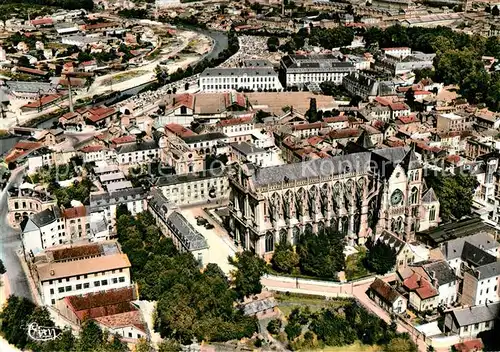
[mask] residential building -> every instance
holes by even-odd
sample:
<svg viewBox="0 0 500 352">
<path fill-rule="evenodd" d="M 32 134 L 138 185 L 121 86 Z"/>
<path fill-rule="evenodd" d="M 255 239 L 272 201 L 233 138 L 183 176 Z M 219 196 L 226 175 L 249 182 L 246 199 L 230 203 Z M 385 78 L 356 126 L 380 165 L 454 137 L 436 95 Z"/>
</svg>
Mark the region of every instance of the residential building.
<svg viewBox="0 0 500 352">
<path fill-rule="evenodd" d="M 393 95 L 395 92 L 395 86 L 393 82 L 389 80 L 380 78 L 368 73 L 362 72 L 353 72 L 343 78 L 342 84 L 350 94 L 360 96 L 364 100 L 372 100 L 378 96 Z"/>
<path fill-rule="evenodd" d="M 400 58 L 404 58 L 407 56 L 411 55 L 412 51 L 410 47 L 393 47 L 389 48 L 382 48 L 381 50 L 384 55 Z"/>
<path fill-rule="evenodd" d="M 407 300 L 393 288 L 388 284 L 382 280 L 377 277 L 370 286 L 369 289 L 368 296 L 373 300 L 380 306 L 385 310 L 392 314 L 401 314 L 405 312 L 407 308 Z"/>
<path fill-rule="evenodd" d="M 413 273 L 412 275 L 406 278 L 403 282 L 403 286 L 409 293 L 409 304 L 415 309 L 420 312 L 430 311 L 436 309 L 439 303 L 439 293 L 425 277 L 423 277 L 417 273 Z"/>
<path fill-rule="evenodd" d="M 235 162 L 251 162 L 260 167 L 264 167 L 271 163 L 270 156 L 270 152 L 264 149 L 255 146 L 246 142 L 241 142 L 237 143 L 230 143 L 231 151 L 231 160 Z"/>
<path fill-rule="evenodd" d="M 469 115 L 465 114 L 451 113 L 444 114 L 437 114 L 437 128 L 438 132 L 462 131 L 469 130 L 472 126 L 472 119 Z"/>
<path fill-rule="evenodd" d="M 202 92 L 222 92 L 240 89 L 257 91 L 280 90 L 283 88 L 278 78 L 278 75 L 272 67 L 250 67 L 252 68 L 243 67 L 241 68 L 207 68 L 200 74 L 199 85 Z"/>
<path fill-rule="evenodd" d="M 97 292 L 104 290 L 123 288 L 131 285 L 130 269 L 131 265 L 127 255 L 122 253 L 117 242 L 104 242 L 106 243 L 76 245 L 54 248 L 40 253 L 30 258 L 30 264 L 31 274 L 34 279 L 37 291 L 44 305 L 55 305 L 58 300 L 69 296 L 80 295 Z"/>
<path fill-rule="evenodd" d="M 145 201 L 147 196 L 146 191 L 141 187 L 136 188 L 130 188 L 117 191 L 98 194 L 90 194 L 90 213 L 102 213 L 108 222 L 108 226 L 113 230 L 116 219 L 116 210 L 119 205 L 125 205 L 130 213 L 134 216 L 143 211 L 146 210 L 146 205 Z"/>
<path fill-rule="evenodd" d="M 156 141 L 150 141 L 148 142 L 140 142 L 123 145 L 119 146 L 115 148 L 116 152 L 117 161 L 119 165 L 135 165 L 140 164 L 149 163 L 155 160 L 159 160 L 161 151 Z"/>
<path fill-rule="evenodd" d="M 444 328 L 444 333 L 450 333 L 458 335 L 461 338 L 475 338 L 480 332 L 492 330 L 495 325 L 498 324 L 498 320 L 500 313 L 500 302 L 498 303 L 455 309 L 445 313 Z"/>
<path fill-rule="evenodd" d="M 65 226 L 65 222 L 60 210 L 57 206 L 54 206 L 36 213 L 24 219 L 21 223 L 21 237 L 23 250 L 25 255 L 36 254 L 48 248 L 62 244 L 67 243 L 69 239 L 66 232 Z"/>
<path fill-rule="evenodd" d="M 65 220 L 65 225 L 68 236 L 73 242 L 79 239 L 87 239 L 90 228 L 89 214 L 87 208 L 84 206 L 77 206 L 79 207 L 68 208 L 63 210 L 63 216 Z"/>
</svg>

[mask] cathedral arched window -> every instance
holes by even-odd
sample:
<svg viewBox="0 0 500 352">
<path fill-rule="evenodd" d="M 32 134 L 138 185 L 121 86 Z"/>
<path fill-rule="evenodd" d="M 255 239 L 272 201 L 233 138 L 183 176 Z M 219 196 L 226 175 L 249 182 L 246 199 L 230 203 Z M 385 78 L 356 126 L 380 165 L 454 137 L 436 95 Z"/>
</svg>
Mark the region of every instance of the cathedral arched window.
<svg viewBox="0 0 500 352">
<path fill-rule="evenodd" d="M 429 214 L 429 220 L 431 221 L 435 221 L 436 217 L 436 210 L 435 206 L 431 206 Z"/>
<path fill-rule="evenodd" d="M 272 233 L 268 233 L 266 236 L 265 241 L 265 252 L 270 252 L 274 251 L 274 236 Z"/>
<path fill-rule="evenodd" d="M 410 198 L 410 204 L 417 204 L 418 198 L 418 189 L 417 187 L 413 187 L 411 191 Z"/>
</svg>

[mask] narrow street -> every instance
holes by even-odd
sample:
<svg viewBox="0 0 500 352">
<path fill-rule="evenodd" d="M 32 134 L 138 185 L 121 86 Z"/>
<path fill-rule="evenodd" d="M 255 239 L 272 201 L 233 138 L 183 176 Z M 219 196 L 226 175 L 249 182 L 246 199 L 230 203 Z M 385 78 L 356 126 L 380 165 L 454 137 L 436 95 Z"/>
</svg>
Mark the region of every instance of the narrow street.
<svg viewBox="0 0 500 352">
<path fill-rule="evenodd" d="M 0 194 L 0 258 L 3 261 L 7 271 L 6 275 L 9 281 L 11 293 L 12 293 L 18 296 L 22 296 L 32 300 L 32 298 L 27 279 L 23 271 L 16 252 L 21 246 L 19 231 L 11 228 L 7 222 L 7 215 L 8 211 L 7 206 L 7 189 L 13 185 L 22 182 L 23 168 L 19 168 L 13 171 L 10 179 L 5 188 Z"/>
</svg>

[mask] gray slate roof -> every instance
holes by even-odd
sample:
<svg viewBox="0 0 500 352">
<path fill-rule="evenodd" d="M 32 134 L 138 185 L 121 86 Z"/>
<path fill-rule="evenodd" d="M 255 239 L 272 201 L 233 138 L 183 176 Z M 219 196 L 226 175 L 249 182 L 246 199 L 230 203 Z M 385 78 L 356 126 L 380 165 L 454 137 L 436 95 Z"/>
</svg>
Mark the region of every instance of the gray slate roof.
<svg viewBox="0 0 500 352">
<path fill-rule="evenodd" d="M 121 146 L 117 147 L 116 150 L 117 154 L 129 153 L 139 151 L 146 151 L 151 150 L 158 149 L 158 144 L 154 141 L 147 141 L 149 142 L 135 143 L 128 144 Z"/>
<path fill-rule="evenodd" d="M 174 211 L 168 216 L 167 221 L 167 225 L 172 233 L 178 238 L 184 248 L 189 251 L 194 251 L 204 249 L 209 247 L 204 237 L 196 230 L 192 226 L 185 218 L 184 216 L 176 211 Z"/>
<path fill-rule="evenodd" d="M 326 177 L 347 173 L 363 174 L 369 171 L 371 155 L 371 152 L 362 152 L 360 153 L 350 154 L 328 158 L 314 160 L 298 163 L 288 164 L 257 169 L 252 177 L 255 187 L 262 187 L 277 184 L 289 180 L 287 182 L 304 180 L 310 178 Z"/>
<path fill-rule="evenodd" d="M 453 270 L 446 261 L 437 261 L 424 265 L 424 270 L 428 273 L 430 277 L 434 277 L 438 282 L 439 286 L 447 284 L 453 282 L 457 280 L 456 276 Z"/>
<path fill-rule="evenodd" d="M 459 326 L 464 326 L 495 320 L 498 316 L 500 312 L 500 302 L 491 304 L 478 306 L 467 308 L 453 310 L 450 314 L 454 316 Z"/>
<path fill-rule="evenodd" d="M 424 194 L 422 197 L 422 202 L 425 203 L 430 203 L 437 202 L 438 200 L 433 188 L 429 188 Z"/>
<path fill-rule="evenodd" d="M 232 143 L 230 144 L 232 148 L 236 150 L 240 153 L 244 155 L 248 155 L 256 153 L 261 153 L 265 152 L 265 150 L 261 148 L 255 146 L 246 142 L 241 142 L 239 143 Z"/>
<path fill-rule="evenodd" d="M 500 246 L 500 244 L 494 240 L 492 236 L 484 232 L 480 232 L 473 235 L 468 236 L 460 238 L 449 240 L 445 245 L 445 249 L 444 253 L 447 260 L 451 260 L 453 259 L 462 257 L 465 242 L 467 242 L 478 248 L 482 248 L 485 250 L 489 250 Z"/>
<path fill-rule="evenodd" d="M 204 77 L 233 76 L 238 77 L 246 75 L 251 77 L 272 76 L 270 75 L 279 76 L 272 67 L 246 67 L 242 68 L 208 68 L 203 71 L 200 75 L 200 77 Z"/>
<path fill-rule="evenodd" d="M 47 209 L 33 215 L 32 216 L 32 220 L 38 227 L 42 227 L 49 224 L 53 222 L 57 219 L 61 217 L 61 215 L 60 211 L 58 207 L 54 207 L 53 209 Z"/>
<path fill-rule="evenodd" d="M 489 264 L 481 266 L 475 269 L 480 273 L 478 274 L 480 274 L 478 278 L 480 280 L 491 278 L 500 275 L 500 261 L 496 261 Z"/>
</svg>

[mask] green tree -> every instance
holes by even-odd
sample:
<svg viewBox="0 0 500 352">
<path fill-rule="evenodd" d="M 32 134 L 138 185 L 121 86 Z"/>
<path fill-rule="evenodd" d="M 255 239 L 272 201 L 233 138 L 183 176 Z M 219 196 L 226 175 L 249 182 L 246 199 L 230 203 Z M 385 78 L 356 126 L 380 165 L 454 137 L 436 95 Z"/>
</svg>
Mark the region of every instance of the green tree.
<svg viewBox="0 0 500 352">
<path fill-rule="evenodd" d="M 268 51 L 273 52 L 277 51 L 277 49 L 279 45 L 279 38 L 274 36 L 272 36 L 268 38 L 267 43 Z"/>
<path fill-rule="evenodd" d="M 306 233 L 300 237 L 297 249 L 300 260 L 300 266 L 302 273 L 313 276 L 332 279 L 336 279 L 338 272 L 344 269 L 345 263 L 345 257 L 343 251 L 345 241 L 344 236 L 337 231 L 331 229 L 327 229 L 320 232 L 316 235 L 311 233 Z"/>
<path fill-rule="evenodd" d="M 149 342 L 149 341 L 143 338 L 140 338 L 137 343 L 136 343 L 134 348 L 134 352 L 149 352 L 153 351 L 152 345 Z"/>
<path fill-rule="evenodd" d="M 158 346 L 158 352 L 179 352 L 181 351 L 181 347 L 179 343 L 174 340 L 170 339 L 164 339 Z"/>
<path fill-rule="evenodd" d="M 262 275 L 268 272 L 268 270 L 265 261 L 249 251 L 245 251 L 241 253 L 236 253 L 235 257 L 229 257 L 228 260 L 230 264 L 234 266 L 237 269 L 231 272 L 234 286 L 239 298 L 243 298 L 251 295 L 260 293 L 262 290 L 262 286 L 260 280 Z"/>
<path fill-rule="evenodd" d="M 290 322 L 286 325 L 285 330 L 285 331 L 288 337 L 289 341 L 292 341 L 301 334 L 302 328 L 300 324 L 296 322 Z"/>
<path fill-rule="evenodd" d="M 92 320 L 87 320 L 83 325 L 79 340 L 77 346 L 77 350 L 82 352 L 96 350 L 100 347 L 103 342 L 103 333 L 99 326 Z"/>
<path fill-rule="evenodd" d="M 271 262 L 274 269 L 280 272 L 291 273 L 295 267 L 297 267 L 299 263 L 299 258 L 298 254 L 294 251 L 292 246 L 286 241 L 281 241 L 276 247 Z"/>
<path fill-rule="evenodd" d="M 309 109 L 305 114 L 308 119 L 309 123 L 313 123 L 318 121 L 318 114 L 316 98 L 310 98 L 310 104 Z"/>
<path fill-rule="evenodd" d="M 496 5 L 492 8 L 491 13 L 494 17 L 495 15 L 495 17 L 500 15 L 500 10 L 498 6 Z"/>
<path fill-rule="evenodd" d="M 4 274 L 6 273 L 6 269 L 2 260 L 0 258 L 0 275 Z"/>
<path fill-rule="evenodd" d="M 26 327 L 31 321 L 31 317 L 35 309 L 35 305 L 30 301 L 23 297 L 19 297 L 11 295 L 7 300 L 3 310 L 0 313 L 0 319 L 1 323 L 0 328 L 6 340 L 20 349 L 24 349 L 28 343 L 26 331 Z"/>
<path fill-rule="evenodd" d="M 390 246 L 381 241 L 377 241 L 369 250 L 365 258 L 366 265 L 371 271 L 381 275 L 386 273 L 390 271 L 394 268 L 396 260 L 396 255 Z"/>
<path fill-rule="evenodd" d="M 417 352 L 417 346 L 408 338 L 400 337 L 398 337 L 393 339 L 383 348 L 384 352 Z"/>
<path fill-rule="evenodd" d="M 280 319 L 273 319 L 268 323 L 267 328 L 268 332 L 275 335 L 279 333 L 281 329 L 282 323 Z"/>
<path fill-rule="evenodd" d="M 473 201 L 474 192 L 478 185 L 476 177 L 468 174 L 460 173 L 453 175 L 445 173 L 439 173 L 437 174 L 432 174 L 426 177 L 426 181 L 428 186 L 433 188 L 440 203 L 440 216 L 443 221 L 446 222 L 453 220 L 457 220 L 467 215 L 471 215 L 471 209 Z"/>
</svg>

